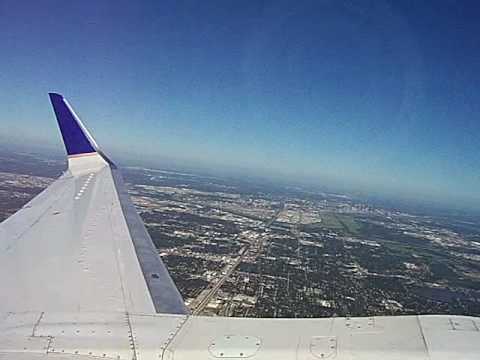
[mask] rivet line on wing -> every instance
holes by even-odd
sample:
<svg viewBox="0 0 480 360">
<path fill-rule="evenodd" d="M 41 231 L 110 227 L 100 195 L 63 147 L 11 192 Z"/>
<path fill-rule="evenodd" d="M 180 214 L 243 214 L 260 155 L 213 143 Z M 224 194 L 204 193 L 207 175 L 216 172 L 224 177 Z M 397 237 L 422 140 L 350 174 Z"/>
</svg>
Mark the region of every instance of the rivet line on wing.
<svg viewBox="0 0 480 360">
<path fill-rule="evenodd" d="M 79 200 L 88 187 L 90 183 L 94 176 L 94 173 L 90 173 L 87 179 L 83 184 L 80 190 L 79 190 L 74 198 L 75 200 Z"/>
</svg>

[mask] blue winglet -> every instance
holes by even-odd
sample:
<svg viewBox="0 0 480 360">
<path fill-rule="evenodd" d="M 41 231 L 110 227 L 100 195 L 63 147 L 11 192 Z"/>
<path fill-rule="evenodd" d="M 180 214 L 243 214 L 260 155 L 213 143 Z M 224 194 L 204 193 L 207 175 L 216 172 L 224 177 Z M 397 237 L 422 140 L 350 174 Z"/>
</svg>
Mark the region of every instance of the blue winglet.
<svg viewBox="0 0 480 360">
<path fill-rule="evenodd" d="M 81 122 L 68 103 L 61 94 L 54 93 L 49 93 L 49 95 L 57 120 L 68 155 L 77 155 L 96 152 L 97 151 L 95 143 L 81 123 Z"/>
</svg>

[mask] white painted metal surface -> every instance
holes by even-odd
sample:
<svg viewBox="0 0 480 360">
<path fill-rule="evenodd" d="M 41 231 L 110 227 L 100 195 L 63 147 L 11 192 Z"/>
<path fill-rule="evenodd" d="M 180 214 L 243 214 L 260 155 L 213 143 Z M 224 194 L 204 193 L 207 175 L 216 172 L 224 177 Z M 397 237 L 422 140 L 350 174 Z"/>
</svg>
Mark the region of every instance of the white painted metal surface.
<svg viewBox="0 0 480 360">
<path fill-rule="evenodd" d="M 439 316 L 413 316 L 358 318 L 302 319 L 249 319 L 196 317 L 191 316 L 168 348 L 169 358 L 177 360 L 188 359 L 232 358 L 239 359 L 246 358 L 258 360 L 262 359 L 363 359 L 367 360 L 434 359 L 480 359 L 480 332 L 471 329 L 466 335 L 445 325 L 451 321 L 479 325 L 478 318 Z M 226 336 L 240 338 L 258 339 L 261 344 L 256 352 L 252 352 L 252 343 L 238 341 L 235 347 L 235 352 L 211 353 L 211 344 Z M 353 322 L 364 324 L 373 324 L 363 328 L 347 326 Z M 229 346 L 224 341 L 221 346 Z M 455 345 L 449 342 L 454 339 Z"/>
<path fill-rule="evenodd" d="M 34 328 L 41 316 L 41 313 L 31 312 L 33 313 L 5 313 L 0 315 L 0 353 L 8 354 L 23 353 L 28 354 L 45 353 L 51 339 L 47 337 L 32 337 Z"/>
<path fill-rule="evenodd" d="M 131 332 L 128 315 L 120 313 L 96 313 L 82 312 L 73 314 L 55 313 L 44 313 L 42 317 L 35 328 L 34 337 L 51 337 L 47 352 L 53 354 L 66 354 L 87 356 L 103 357 L 115 359 L 131 359 L 133 352 L 133 346 L 131 338 Z"/>
<path fill-rule="evenodd" d="M 254 356 L 257 353 L 261 346 L 261 340 L 255 336 L 245 335 L 228 334 L 226 335 L 220 336 L 213 339 L 208 346 L 208 349 L 211 355 L 216 358 L 246 358 Z"/>
<path fill-rule="evenodd" d="M 155 312 L 119 203 L 110 168 L 105 165 L 101 168 L 85 168 L 78 177 L 68 173 L 25 207 L 0 225 L 0 282 L 2 289 L 0 293 L 0 311 L 52 311 L 56 312 L 89 311 L 104 311 Z"/>
<path fill-rule="evenodd" d="M 136 360 L 151 359 L 158 359 L 163 357 L 168 346 L 183 326 L 187 319 L 186 315 L 156 315 L 151 314 L 147 315 L 131 315 L 129 316 L 134 342 L 135 354 Z"/>
<path fill-rule="evenodd" d="M 108 313 L 34 313 L 0 314 L 0 358 L 23 359 L 34 359 L 41 354 L 45 358 L 59 359 L 58 356 L 87 359 L 93 358 L 150 360 L 167 359 L 171 360 L 198 359 L 311 360 L 319 359 L 360 360 L 434 360 L 457 359 L 471 360 L 480 358 L 480 333 L 477 328 L 480 324 L 479 318 L 455 316 L 409 316 L 348 319 L 342 318 L 316 319 L 249 319 L 171 315 Z M 355 330 L 345 325 L 353 320 L 368 322 L 373 319 L 376 325 L 374 329 Z M 454 323 L 466 326 L 460 330 Z"/>
</svg>

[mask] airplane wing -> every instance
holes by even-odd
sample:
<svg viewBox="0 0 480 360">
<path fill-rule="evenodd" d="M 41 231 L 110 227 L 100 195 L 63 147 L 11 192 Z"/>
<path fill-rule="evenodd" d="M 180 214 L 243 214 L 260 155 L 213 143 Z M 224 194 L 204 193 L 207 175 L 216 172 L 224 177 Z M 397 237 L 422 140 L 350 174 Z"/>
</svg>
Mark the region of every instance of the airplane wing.
<svg viewBox="0 0 480 360">
<path fill-rule="evenodd" d="M 168 359 L 172 360 L 195 359 L 292 359 L 300 360 L 329 359 L 480 359 L 480 318 L 464 316 L 417 316 L 305 319 L 248 319 L 194 316 L 189 314 L 178 291 L 159 257 L 143 224 L 130 201 L 117 168 L 100 149 L 66 100 L 59 94 L 49 94 L 68 154 L 68 169 L 65 174 L 10 218 L 0 224 L 0 360 L 53 359 L 61 360 L 102 358 L 119 360 Z"/>
<path fill-rule="evenodd" d="M 15 214 L 0 225 L 0 287 L 0 311 L 112 311 L 186 314 L 185 305 L 158 254 L 140 218 L 133 207 L 116 166 L 102 153 L 69 104 L 60 94 L 49 94 L 68 155 L 68 171 L 54 183 Z"/>
</svg>

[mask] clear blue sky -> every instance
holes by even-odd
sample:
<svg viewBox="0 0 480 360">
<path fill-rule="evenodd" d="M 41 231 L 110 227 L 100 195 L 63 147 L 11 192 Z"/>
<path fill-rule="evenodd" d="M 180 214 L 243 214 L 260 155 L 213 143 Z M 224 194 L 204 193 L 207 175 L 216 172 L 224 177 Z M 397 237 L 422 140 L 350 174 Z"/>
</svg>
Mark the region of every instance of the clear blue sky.
<svg viewBox="0 0 480 360">
<path fill-rule="evenodd" d="M 0 138 L 23 143 L 52 144 L 60 149 L 59 136 L 47 96 L 48 91 L 59 91 L 69 99 L 98 140 L 114 157 L 129 156 L 161 160 L 167 158 L 214 167 L 230 167 L 255 173 L 314 179 L 326 183 L 413 198 L 429 198 L 462 206 L 480 206 L 479 145 L 480 75 L 480 8 L 475 1 L 365 1 L 361 0 L 269 1 L 48 1 L 0 0 Z"/>
</svg>

